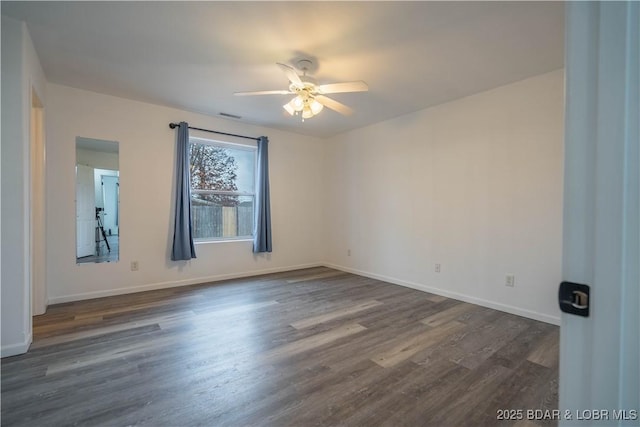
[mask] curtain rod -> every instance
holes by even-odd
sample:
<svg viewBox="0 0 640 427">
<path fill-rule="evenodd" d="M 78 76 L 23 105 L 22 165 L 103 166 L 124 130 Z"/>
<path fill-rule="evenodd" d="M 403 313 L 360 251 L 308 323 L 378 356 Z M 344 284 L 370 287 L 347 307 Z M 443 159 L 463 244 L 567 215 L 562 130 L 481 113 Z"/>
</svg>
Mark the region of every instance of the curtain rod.
<svg viewBox="0 0 640 427">
<path fill-rule="evenodd" d="M 222 132 L 206 129 L 194 127 L 189 126 L 188 128 L 191 129 L 201 131 L 218 134 L 248 139 L 259 141 L 259 138 L 241 135 Z M 173 129 L 180 126 L 180 124 L 176 123 L 170 123 L 169 126 L 172 130 Z"/>
</svg>

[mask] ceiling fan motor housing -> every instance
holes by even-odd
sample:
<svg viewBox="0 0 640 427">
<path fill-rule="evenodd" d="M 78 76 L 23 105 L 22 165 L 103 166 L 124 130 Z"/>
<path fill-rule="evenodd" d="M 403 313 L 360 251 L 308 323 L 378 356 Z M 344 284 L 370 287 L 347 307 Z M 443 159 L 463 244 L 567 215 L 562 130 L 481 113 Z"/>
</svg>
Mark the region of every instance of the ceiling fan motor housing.
<svg viewBox="0 0 640 427">
<path fill-rule="evenodd" d="M 317 70 L 317 66 L 312 60 L 308 59 L 301 59 L 296 62 L 297 67 L 296 68 L 304 73 L 311 72 Z"/>
<path fill-rule="evenodd" d="M 303 86 L 301 87 L 293 83 L 290 85 L 289 90 L 294 93 L 303 98 L 307 98 L 312 95 L 318 92 L 315 83 L 311 82 L 303 81 Z"/>
</svg>

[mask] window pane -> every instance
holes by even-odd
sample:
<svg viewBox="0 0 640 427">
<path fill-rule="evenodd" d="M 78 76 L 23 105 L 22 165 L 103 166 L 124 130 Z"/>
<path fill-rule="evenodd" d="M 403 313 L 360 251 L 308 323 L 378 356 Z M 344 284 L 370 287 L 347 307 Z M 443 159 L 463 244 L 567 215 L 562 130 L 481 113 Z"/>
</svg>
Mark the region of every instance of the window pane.
<svg viewBox="0 0 640 427">
<path fill-rule="evenodd" d="M 226 191 L 254 193 L 255 171 L 255 150 L 234 149 L 223 146 L 193 143 L 190 146 L 190 169 L 192 189 Z"/>
<path fill-rule="evenodd" d="M 256 150 L 230 150 L 238 165 L 236 184 L 239 192 L 253 194 L 255 191 L 255 162 Z"/>
<path fill-rule="evenodd" d="M 192 222 L 194 239 L 215 239 L 245 237 L 251 237 L 253 230 L 253 214 L 254 196 L 236 196 L 209 194 L 198 194 L 194 191 L 191 196 L 192 202 Z"/>
</svg>

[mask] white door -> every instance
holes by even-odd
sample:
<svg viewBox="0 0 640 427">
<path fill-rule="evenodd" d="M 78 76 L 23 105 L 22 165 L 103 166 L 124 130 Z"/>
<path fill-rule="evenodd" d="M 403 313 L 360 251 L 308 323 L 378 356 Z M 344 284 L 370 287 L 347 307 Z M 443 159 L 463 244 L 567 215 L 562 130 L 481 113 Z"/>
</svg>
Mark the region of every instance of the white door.
<svg viewBox="0 0 640 427">
<path fill-rule="evenodd" d="M 118 235 L 118 199 L 119 195 L 118 192 L 119 176 L 102 175 L 101 179 L 102 181 L 102 192 L 104 211 L 104 231 L 108 234 Z"/>
<path fill-rule="evenodd" d="M 590 285 L 591 289 L 589 318 L 562 313 L 560 345 L 560 395 L 561 425 L 640 425 L 640 280 L 639 269 L 640 167 L 639 102 L 640 2 L 567 2 L 566 7 L 566 102 L 563 280 Z"/>
<path fill-rule="evenodd" d="M 90 167 L 82 165 L 77 165 L 76 172 L 76 222 L 77 258 L 93 255 L 95 254 L 95 228 L 96 224 L 95 217 L 95 201 L 94 178 L 94 169 Z"/>
</svg>

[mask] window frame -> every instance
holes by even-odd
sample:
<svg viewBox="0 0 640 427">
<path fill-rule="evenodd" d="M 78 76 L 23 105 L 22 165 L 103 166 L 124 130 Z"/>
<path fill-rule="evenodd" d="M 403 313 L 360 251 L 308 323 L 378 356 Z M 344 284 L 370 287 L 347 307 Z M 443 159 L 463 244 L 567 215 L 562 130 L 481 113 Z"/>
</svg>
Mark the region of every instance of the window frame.
<svg viewBox="0 0 640 427">
<path fill-rule="evenodd" d="M 255 209 L 257 170 L 258 163 L 257 160 L 257 145 L 252 145 L 236 143 L 201 137 L 189 136 L 189 148 L 192 144 L 207 145 L 236 150 L 250 151 L 254 153 L 253 160 L 253 170 L 254 174 L 253 187 L 253 192 L 213 190 L 205 190 L 193 189 L 191 181 L 191 173 L 189 177 L 190 194 L 200 194 L 253 197 L 252 208 L 253 216 L 251 234 L 243 236 L 219 237 L 194 238 L 194 244 L 218 243 L 240 241 L 253 241 L 255 233 Z M 189 166 L 191 166 L 191 158 L 189 158 Z M 190 208 L 192 201 L 190 197 Z"/>
</svg>

